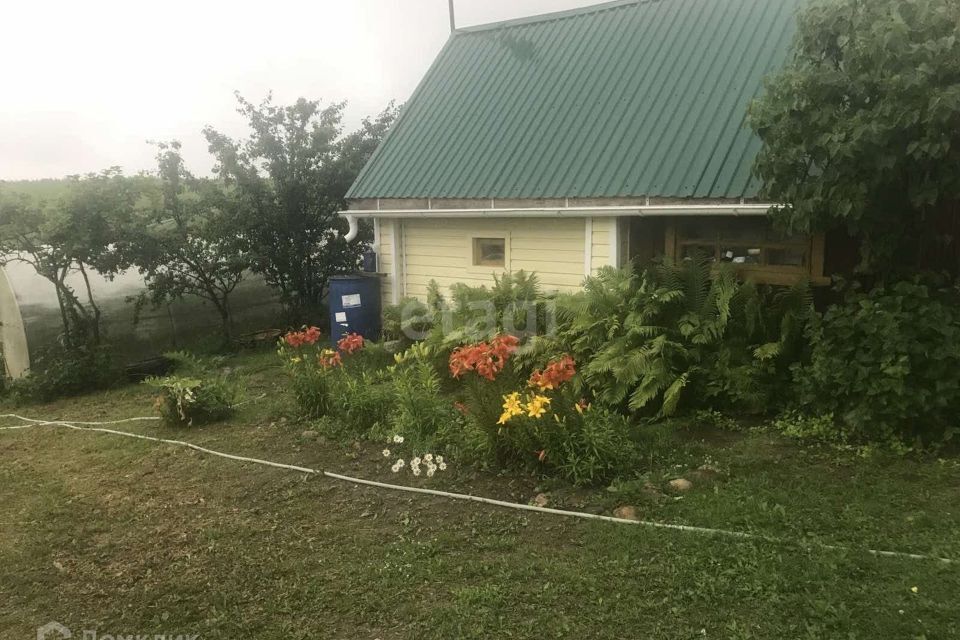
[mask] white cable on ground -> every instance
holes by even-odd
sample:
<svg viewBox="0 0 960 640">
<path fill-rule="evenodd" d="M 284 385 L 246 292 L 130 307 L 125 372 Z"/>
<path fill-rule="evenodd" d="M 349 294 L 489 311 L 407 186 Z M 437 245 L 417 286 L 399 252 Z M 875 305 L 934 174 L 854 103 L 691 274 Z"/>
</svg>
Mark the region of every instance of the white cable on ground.
<svg viewBox="0 0 960 640">
<path fill-rule="evenodd" d="M 183 441 L 162 438 L 98 427 L 76 425 L 99 425 L 138 421 L 156 421 L 158 417 L 137 417 L 111 421 L 95 422 L 44 420 L 28 418 L 14 414 L 0 414 L 0 418 L 13 418 L 28 422 L 27 424 L 0 428 L 0 430 L 12 430 L 47 425 L 64 427 L 79 431 L 90 431 L 122 436 L 184 447 L 219 457 L 242 462 L 246 462 L 308 474 L 321 475 L 346 482 L 398 491 L 424 494 L 453 499 L 489 504 L 495 506 L 584 519 L 590 519 L 662 529 L 722 536 L 781 544 L 795 544 L 802 547 L 802 543 L 757 534 L 704 527 L 628 519 L 576 511 L 543 507 L 439 490 L 400 485 L 352 477 L 331 472 L 220 452 Z M 954 563 L 952 559 L 906 552 L 866 549 L 869 554 L 880 557 L 903 558 L 917 560 L 932 560 L 944 563 Z M 809 543 L 827 550 L 850 551 L 848 547 L 816 542 Z"/>
</svg>

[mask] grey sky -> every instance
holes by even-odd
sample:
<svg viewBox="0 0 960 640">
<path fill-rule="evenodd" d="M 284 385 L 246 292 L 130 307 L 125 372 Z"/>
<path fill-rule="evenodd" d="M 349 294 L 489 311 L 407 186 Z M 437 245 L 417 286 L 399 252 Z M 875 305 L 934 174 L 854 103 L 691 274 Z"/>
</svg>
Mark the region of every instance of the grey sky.
<svg viewBox="0 0 960 640">
<path fill-rule="evenodd" d="M 200 174 L 208 172 L 212 164 L 199 130 L 208 123 L 232 134 L 243 134 L 243 124 L 235 113 L 234 89 L 256 102 L 270 89 L 280 103 L 302 96 L 312 99 L 349 101 L 346 126 L 353 129 L 363 116 L 379 112 L 390 99 L 406 100 L 448 36 L 447 0 L 169 0 L 163 3 L 140 0 L 11 0 L 5 3 L 0 51 L 3 68 L 3 93 L 0 97 L 0 179 L 58 177 L 120 165 L 129 173 L 153 167 L 153 150 L 144 141 L 180 138 L 189 167 Z M 594 4 L 597 0 L 456 0 L 457 23 L 464 26 Z"/>
</svg>

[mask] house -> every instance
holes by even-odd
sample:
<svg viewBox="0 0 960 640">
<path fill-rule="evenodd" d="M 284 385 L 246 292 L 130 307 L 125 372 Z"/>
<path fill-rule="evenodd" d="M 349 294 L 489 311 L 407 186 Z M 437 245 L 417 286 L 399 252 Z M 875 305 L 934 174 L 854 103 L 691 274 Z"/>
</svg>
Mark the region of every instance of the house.
<svg viewBox="0 0 960 640">
<path fill-rule="evenodd" d="M 785 284 L 803 277 L 824 283 L 824 237 L 781 237 L 764 217 L 771 203 L 758 201 L 758 185 L 750 170 L 761 143 L 745 123 L 749 102 L 762 91 L 763 77 L 786 61 L 801 0 L 621 0 L 578 9 L 462 29 L 453 33 L 388 134 L 348 192 L 348 220 L 372 219 L 380 270 L 385 274 L 384 303 L 395 303 L 405 296 L 425 298 L 428 282 L 487 284 L 495 272 L 535 270 L 545 290 L 573 290 L 601 267 L 665 254 L 680 259 L 704 250 L 758 282 Z"/>
</svg>

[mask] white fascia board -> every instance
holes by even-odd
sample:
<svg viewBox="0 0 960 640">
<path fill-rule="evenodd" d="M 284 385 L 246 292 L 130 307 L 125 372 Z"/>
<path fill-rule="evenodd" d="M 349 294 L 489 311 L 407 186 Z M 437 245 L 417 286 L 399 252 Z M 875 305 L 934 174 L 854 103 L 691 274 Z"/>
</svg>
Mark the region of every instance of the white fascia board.
<svg viewBox="0 0 960 640">
<path fill-rule="evenodd" d="M 379 210 L 348 210 L 339 213 L 359 218 L 475 218 L 518 217 L 536 217 L 540 218 L 565 217 L 657 216 L 764 216 L 774 204 L 758 204 L 688 205 L 649 205 L 594 207 L 526 208 L 443 209 Z"/>
</svg>

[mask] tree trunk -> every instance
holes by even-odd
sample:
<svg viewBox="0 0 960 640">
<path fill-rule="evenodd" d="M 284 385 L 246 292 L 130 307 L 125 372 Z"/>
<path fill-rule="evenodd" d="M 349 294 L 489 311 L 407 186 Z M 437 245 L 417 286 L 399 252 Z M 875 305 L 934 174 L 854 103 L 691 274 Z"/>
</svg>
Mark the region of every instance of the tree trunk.
<svg viewBox="0 0 960 640">
<path fill-rule="evenodd" d="M 95 302 L 93 296 L 89 278 L 81 262 L 79 269 L 84 281 L 89 303 L 93 313 L 93 321 L 92 325 L 93 341 L 95 346 L 99 346 L 101 341 L 100 329 L 101 319 L 101 310 Z"/>
</svg>

